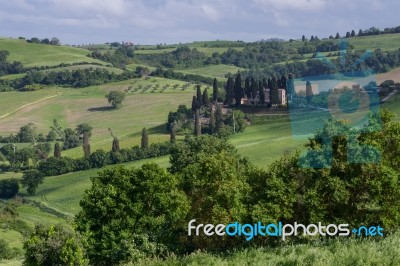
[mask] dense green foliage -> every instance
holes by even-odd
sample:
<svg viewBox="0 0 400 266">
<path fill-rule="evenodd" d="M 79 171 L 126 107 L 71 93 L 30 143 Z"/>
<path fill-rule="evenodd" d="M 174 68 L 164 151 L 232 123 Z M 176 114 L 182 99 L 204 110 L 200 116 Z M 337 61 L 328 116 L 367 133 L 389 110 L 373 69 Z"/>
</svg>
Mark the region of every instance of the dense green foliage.
<svg viewBox="0 0 400 266">
<path fill-rule="evenodd" d="M 400 142 L 398 135 L 400 124 L 392 122 L 390 113 L 382 112 L 381 117 L 372 114 L 369 124 L 360 129 L 351 128 L 346 121 L 329 120 L 321 131 L 309 140 L 306 156 L 287 155 L 275 163 L 266 171 L 255 168 L 248 162 L 242 159 L 227 141 L 208 136 L 199 136 L 195 138 L 187 138 L 181 143 L 176 143 L 171 151 L 170 164 L 168 171 L 153 165 L 146 165 L 139 169 L 128 170 L 123 168 L 106 170 L 93 179 L 93 187 L 86 194 L 81 204 L 83 209 L 77 219 L 80 230 L 88 237 L 91 261 L 98 263 L 113 263 L 154 256 L 154 250 L 159 250 L 158 256 L 168 251 L 181 253 L 199 250 L 216 251 L 248 246 L 243 237 L 188 236 L 185 230 L 188 221 L 196 217 L 196 223 L 226 224 L 235 221 L 242 223 L 295 223 L 310 224 L 318 221 L 326 224 L 379 225 L 385 228 L 386 234 L 397 229 L 397 221 L 400 216 L 399 172 L 398 149 Z M 149 243 L 149 249 L 143 250 L 136 246 L 129 249 L 126 243 L 132 243 L 135 234 L 142 235 Z M 256 245 L 277 242 L 270 238 L 256 237 L 252 243 Z M 165 202 L 160 199 L 149 200 L 150 195 L 176 201 L 163 207 L 154 204 Z M 157 218 L 153 217 L 152 206 L 157 206 Z M 382 161 L 375 151 L 369 146 L 374 146 L 382 155 Z M 315 165 L 324 166 L 330 165 L 330 168 L 310 168 Z M 169 225 L 172 215 L 176 219 L 174 223 Z M 140 208 L 148 206 L 147 213 Z M 139 179 L 143 172 L 148 174 Z M 382 130 L 377 127 L 382 122 Z M 151 223 L 141 223 L 142 219 Z M 289 242 L 298 240 L 290 238 Z M 139 192 L 128 192 L 133 189 Z M 348 143 L 348 139 L 355 140 Z"/>
<path fill-rule="evenodd" d="M 119 108 L 122 106 L 122 103 L 125 97 L 125 95 L 123 92 L 117 91 L 111 91 L 110 93 L 106 95 L 106 97 L 108 101 L 113 107 L 114 108 L 118 109 Z"/>
<path fill-rule="evenodd" d="M 12 178 L 10 179 L 6 179 L 0 180 L 0 198 L 5 199 L 9 199 L 14 197 L 18 194 L 19 190 L 19 186 L 18 179 Z"/>
<path fill-rule="evenodd" d="M 32 266 L 47 265 L 87 265 L 87 262 L 82 244 L 78 235 L 73 230 L 60 225 L 52 226 L 48 229 L 42 225 L 37 225 L 34 231 L 28 240 L 24 243 L 25 255 L 25 259 L 24 264 Z"/>
</svg>

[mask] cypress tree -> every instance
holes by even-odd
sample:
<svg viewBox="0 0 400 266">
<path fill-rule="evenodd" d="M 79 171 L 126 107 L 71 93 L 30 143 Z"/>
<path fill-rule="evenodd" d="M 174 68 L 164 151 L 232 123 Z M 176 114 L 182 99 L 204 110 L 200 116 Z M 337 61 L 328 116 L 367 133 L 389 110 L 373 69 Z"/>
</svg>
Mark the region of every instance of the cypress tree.
<svg viewBox="0 0 400 266">
<path fill-rule="evenodd" d="M 112 152 L 116 153 L 119 152 L 120 152 L 120 148 L 119 141 L 117 137 L 114 137 L 112 145 Z"/>
<path fill-rule="evenodd" d="M 351 37 L 351 33 L 349 32 L 346 33 L 346 38 L 350 38 Z"/>
<path fill-rule="evenodd" d="M 291 98 L 295 93 L 294 82 L 293 75 L 291 74 L 289 74 L 289 79 L 287 81 L 287 89 L 288 99 L 289 101 L 289 97 Z"/>
<path fill-rule="evenodd" d="M 216 121 L 215 132 L 217 132 L 218 133 L 222 127 L 224 123 L 223 118 L 222 109 L 221 105 L 217 105 L 216 109 L 215 120 Z"/>
<path fill-rule="evenodd" d="M 270 91 L 270 94 L 271 104 L 279 104 L 279 90 L 277 82 L 277 80 L 274 76 L 271 81 L 271 85 L 272 87 Z"/>
<path fill-rule="evenodd" d="M 196 97 L 197 101 L 197 108 L 201 108 L 203 105 L 202 99 L 202 95 L 200 85 L 197 85 Z"/>
<path fill-rule="evenodd" d="M 202 98 L 202 102 L 204 106 L 209 106 L 209 102 L 210 104 L 209 99 L 207 87 L 203 92 Z"/>
<path fill-rule="evenodd" d="M 175 130 L 175 123 L 172 123 L 171 129 L 170 132 L 170 143 L 175 143 L 176 139 Z"/>
<path fill-rule="evenodd" d="M 241 103 L 241 99 L 243 96 L 243 92 L 242 85 L 241 76 L 240 72 L 238 72 L 235 80 L 234 89 L 234 96 L 236 103 L 234 104 L 238 107 L 239 107 Z"/>
<path fill-rule="evenodd" d="M 82 145 L 83 147 L 84 157 L 87 158 L 90 156 L 91 150 L 90 152 L 89 136 L 87 132 L 86 131 L 83 135 L 83 145 Z"/>
<path fill-rule="evenodd" d="M 302 41 L 305 42 L 306 40 L 306 38 L 304 34 L 302 37 Z"/>
<path fill-rule="evenodd" d="M 244 86 L 245 93 L 247 97 L 247 98 L 251 98 L 250 82 L 250 77 L 248 77 L 250 76 L 246 77 L 245 82 L 245 88 Z"/>
<path fill-rule="evenodd" d="M 61 150 L 60 145 L 59 143 L 55 143 L 54 150 L 54 157 L 59 158 L 61 158 Z"/>
<path fill-rule="evenodd" d="M 337 33 L 335 37 L 335 39 L 339 39 L 340 37 L 339 33 Z"/>
<path fill-rule="evenodd" d="M 259 84 L 259 88 L 258 86 L 259 94 L 259 102 L 260 104 L 264 104 L 265 103 L 265 99 L 264 88 L 263 83 L 260 79 Z"/>
<path fill-rule="evenodd" d="M 235 96 L 234 87 L 234 83 L 235 85 L 234 79 L 231 77 L 229 77 L 227 81 L 226 88 L 226 104 L 230 105 L 231 103 L 232 105 Z"/>
<path fill-rule="evenodd" d="M 199 110 L 196 110 L 195 115 L 195 133 L 194 131 L 195 136 L 200 136 L 201 134 L 201 127 L 199 114 Z"/>
<path fill-rule="evenodd" d="M 257 95 L 258 85 L 258 84 L 252 76 L 251 81 L 250 89 L 251 91 L 251 98 L 255 99 L 256 95 Z"/>
<path fill-rule="evenodd" d="M 216 127 L 215 123 L 216 124 L 214 111 L 212 107 L 211 110 L 209 122 L 209 126 L 210 134 L 214 134 L 216 129 L 215 127 Z"/>
<path fill-rule="evenodd" d="M 358 35 L 359 36 L 363 36 L 363 32 L 360 28 Z"/>
<path fill-rule="evenodd" d="M 213 83 L 213 101 L 216 102 L 218 98 L 218 82 L 216 78 L 214 78 Z"/>
<path fill-rule="evenodd" d="M 147 130 L 148 129 L 144 128 L 142 130 L 141 144 L 141 148 L 144 149 L 148 149 L 149 145 L 149 140 L 147 132 Z"/>
<path fill-rule="evenodd" d="M 197 98 L 196 96 L 193 96 L 192 101 L 192 107 L 191 108 L 194 113 L 197 108 L 197 103 L 198 105 Z"/>
<path fill-rule="evenodd" d="M 287 87 L 287 80 L 285 76 L 286 75 L 282 75 L 280 82 L 281 86 L 280 84 L 280 88 L 284 88 L 286 91 Z"/>
<path fill-rule="evenodd" d="M 309 81 L 307 81 L 306 86 L 306 99 L 309 106 L 311 102 L 313 97 L 312 85 L 311 84 Z"/>
<path fill-rule="evenodd" d="M 351 33 L 351 37 L 355 37 L 356 35 L 354 30 L 352 30 Z"/>
</svg>

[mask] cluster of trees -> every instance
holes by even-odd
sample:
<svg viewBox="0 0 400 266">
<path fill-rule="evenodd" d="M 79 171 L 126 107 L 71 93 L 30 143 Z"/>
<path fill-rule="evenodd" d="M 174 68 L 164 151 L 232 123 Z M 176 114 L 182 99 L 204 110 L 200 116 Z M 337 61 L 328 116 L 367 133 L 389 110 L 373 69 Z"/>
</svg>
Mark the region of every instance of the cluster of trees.
<svg viewBox="0 0 400 266">
<path fill-rule="evenodd" d="M 216 78 L 213 83 L 213 89 L 211 98 L 208 94 L 208 88 L 205 88 L 202 93 L 200 84 L 197 86 L 196 95 L 193 96 L 191 109 L 184 105 L 179 106 L 176 112 L 170 112 L 168 116 L 167 124 L 166 126 L 171 135 L 171 140 L 174 141 L 176 134 L 180 134 L 189 135 L 193 134 L 196 136 L 203 134 L 208 134 L 220 137 L 227 137 L 233 133 L 242 132 L 246 126 L 246 121 L 244 113 L 239 110 L 232 110 L 223 115 L 222 106 L 220 102 L 223 98 L 222 90 L 219 90 Z"/>
<path fill-rule="evenodd" d="M 297 153 L 284 156 L 265 171 L 257 168 L 239 156 L 233 146 L 224 140 L 211 136 L 198 136 L 173 145 L 168 169 L 164 169 L 155 164 L 145 164 L 141 168 L 129 169 L 120 166 L 102 171 L 92 179 L 92 188 L 86 192 L 80 203 L 82 209 L 75 219 L 76 229 L 82 237 L 86 258 L 94 265 L 117 264 L 153 256 L 161 257 L 170 253 L 185 254 L 198 250 L 219 251 L 249 246 L 245 236 L 189 236 L 187 232 L 188 221 L 196 218 L 196 223 L 225 224 L 234 222 L 254 224 L 260 221 L 264 224 L 281 222 L 291 224 L 295 223 L 310 224 L 318 221 L 323 224 L 380 225 L 388 233 L 397 229 L 400 206 L 400 162 L 399 157 L 400 138 L 397 133 L 400 128 L 400 123 L 392 121 L 392 115 L 384 111 L 381 115 L 371 114 L 370 122 L 361 129 L 351 128 L 346 121 L 329 120 L 323 129 L 309 140 L 307 156 L 301 156 Z M 252 246 L 264 246 L 281 240 L 257 236 L 251 241 Z M 296 239 L 289 239 L 285 242 L 293 243 Z M 378 123 L 383 127 L 377 132 Z M 307 241 L 306 237 L 298 241 Z M 348 142 L 349 138 L 356 141 Z"/>
<path fill-rule="evenodd" d="M 82 158 L 74 159 L 67 157 L 62 157 L 54 156 L 42 161 L 38 164 L 37 169 L 43 176 L 54 176 L 67 173 L 91 169 L 100 168 L 108 165 L 117 164 L 150 158 L 152 158 L 166 155 L 170 153 L 170 143 L 158 143 L 148 144 L 148 137 L 147 141 L 143 139 L 140 147 L 136 146 L 126 149 L 120 149 L 118 139 L 114 139 L 112 145 L 111 150 L 107 152 L 103 150 L 97 150 L 93 152 L 87 153 Z"/>
<path fill-rule="evenodd" d="M 268 67 L 260 69 L 252 69 L 241 73 L 247 76 L 252 76 L 256 79 L 261 79 L 266 77 L 275 76 L 287 75 L 291 73 L 298 78 L 314 76 L 324 76 L 334 78 L 338 75 L 343 76 L 341 75 L 353 76 L 355 72 L 359 74 L 365 72 L 366 76 L 372 70 L 378 73 L 387 72 L 392 69 L 400 66 L 400 50 L 388 51 L 385 52 L 378 49 L 373 52 L 365 56 L 365 51 L 350 51 L 349 49 L 344 57 L 340 56 L 336 59 L 311 59 L 305 62 L 301 61 L 295 61 L 290 63 L 273 65 L 273 67 Z"/>
<path fill-rule="evenodd" d="M 121 68 L 125 68 L 125 66 L 131 62 L 131 60 L 134 56 L 134 51 L 133 47 L 123 46 L 118 46 L 118 48 L 114 51 L 109 51 L 105 52 L 105 53 L 98 50 L 93 51 L 90 56 L 93 58 L 101 60 L 112 64 L 113 66 Z"/>
<path fill-rule="evenodd" d="M 48 38 L 40 39 L 36 37 L 33 37 L 30 39 L 25 40 L 29 43 L 41 44 L 50 45 L 60 45 L 60 40 L 56 37 L 54 37 L 50 39 Z"/>
<path fill-rule="evenodd" d="M 252 76 L 248 75 L 243 82 L 240 71 L 238 72 L 235 78 L 233 77 L 229 77 L 226 83 L 225 88 L 226 92 L 225 97 L 225 104 L 234 105 L 238 108 L 241 104 L 241 99 L 246 96 L 249 99 L 255 99 L 258 95 L 258 102 L 253 100 L 253 104 L 257 103 L 261 105 L 265 104 L 265 89 L 269 89 L 269 94 L 268 96 L 270 100 L 268 106 L 281 104 L 279 97 L 279 89 L 285 89 L 289 94 L 293 93 L 294 87 L 293 75 L 289 74 L 288 80 L 285 75 L 282 75 L 280 79 L 273 76 L 269 78 L 260 78 L 257 80 Z"/>
<path fill-rule="evenodd" d="M 7 50 L 0 50 L 0 76 L 2 76 L 10 74 L 16 74 L 21 73 L 25 70 L 22 64 L 19 62 L 14 61 L 13 63 L 9 63 L 7 60 L 9 53 Z"/>
<path fill-rule="evenodd" d="M 104 84 L 117 81 L 132 79 L 138 76 L 134 72 L 126 71 L 121 74 L 116 74 L 105 69 L 99 68 L 89 68 L 87 69 L 68 70 L 62 71 L 55 71 L 45 72 L 34 70 L 28 71 L 26 75 L 22 78 L 18 80 L 14 84 L 15 89 L 22 89 L 26 86 L 34 84 L 49 85 L 65 86 L 78 88 Z"/>
<path fill-rule="evenodd" d="M 205 54 L 199 51 L 195 48 L 192 49 L 186 46 L 180 46 L 174 51 L 169 53 L 143 54 L 136 54 L 135 58 L 152 66 L 158 67 L 160 66 L 169 68 L 182 69 L 193 68 L 203 66 L 206 59 L 207 58 Z"/>
<path fill-rule="evenodd" d="M 160 77 L 185 81 L 191 82 L 202 83 L 209 85 L 213 85 L 214 79 L 210 77 L 207 77 L 202 75 L 190 74 L 186 74 L 179 72 L 174 71 L 170 69 L 164 69 L 160 67 L 159 66 L 156 70 L 151 73 L 152 76 Z"/>
</svg>

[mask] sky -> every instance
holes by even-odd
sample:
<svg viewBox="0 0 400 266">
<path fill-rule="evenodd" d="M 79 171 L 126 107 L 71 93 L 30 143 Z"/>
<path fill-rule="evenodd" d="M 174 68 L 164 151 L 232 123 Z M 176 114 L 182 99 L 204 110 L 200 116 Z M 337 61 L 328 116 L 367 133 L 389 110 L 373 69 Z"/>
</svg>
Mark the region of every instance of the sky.
<svg viewBox="0 0 400 266">
<path fill-rule="evenodd" d="M 232 40 L 255 41 L 272 38 L 289 39 L 299 39 L 303 34 L 308 37 L 312 36 L 327 37 L 338 32 L 342 35 L 351 30 L 367 29 L 374 26 L 380 28 L 400 26 L 398 15 L 400 8 L 400 1 L 396 0 L 209 0 L 198 1 L 194 0 L 11 0 L 0 0 L 0 36 L 7 37 L 47 38 L 58 37 L 63 44 L 97 44 L 116 41 L 132 42 L 136 44 L 182 43 L 209 40 Z"/>
</svg>

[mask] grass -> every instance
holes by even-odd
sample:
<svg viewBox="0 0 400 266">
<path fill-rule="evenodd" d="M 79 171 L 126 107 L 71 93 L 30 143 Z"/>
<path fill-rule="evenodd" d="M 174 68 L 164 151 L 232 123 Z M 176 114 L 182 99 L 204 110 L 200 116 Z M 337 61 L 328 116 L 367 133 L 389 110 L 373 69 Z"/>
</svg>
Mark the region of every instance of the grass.
<svg viewBox="0 0 400 266">
<path fill-rule="evenodd" d="M 373 50 L 377 49 L 381 49 L 385 51 L 393 50 L 397 50 L 400 46 L 400 34 L 386 34 L 382 35 L 368 36 L 352 38 L 349 39 L 349 43 L 355 46 L 355 49 L 360 50 L 365 50 L 369 49 Z"/>
<path fill-rule="evenodd" d="M 39 188 L 35 196 L 26 198 L 39 202 L 40 202 L 49 207 L 72 217 L 80 211 L 79 203 L 86 189 L 90 189 L 91 185 L 90 177 L 95 176 L 102 169 L 92 169 L 90 170 L 51 177 L 46 177 L 44 183 Z M 139 167 L 145 163 L 155 163 L 163 167 L 168 167 L 169 163 L 169 159 L 168 155 L 163 157 L 148 159 L 122 164 L 127 167 Z"/>
<path fill-rule="evenodd" d="M 54 118 L 65 128 L 69 127 L 73 128 L 80 123 L 87 122 L 92 125 L 94 129 L 91 141 L 92 149 L 110 149 L 113 140 L 107 128 L 111 128 L 120 141 L 121 147 L 128 147 L 140 144 L 140 132 L 144 126 L 149 129 L 151 143 L 155 142 L 166 141 L 169 137 L 163 124 L 166 122 L 169 111 L 175 111 L 178 105 L 183 104 L 190 105 L 194 84 L 182 91 L 182 87 L 187 83 L 184 82 L 159 78 L 152 78 L 147 80 L 144 78 L 81 89 L 53 88 L 28 93 L 12 92 L 2 93 L 0 103 L 3 107 L 0 113 L 0 131 L 2 135 L 16 134 L 20 127 L 33 121 L 38 131 L 46 135 L 49 131 Z M 110 109 L 105 96 L 111 90 L 127 91 L 127 96 L 121 109 L 115 110 Z M 79 148 L 62 153 L 66 156 L 77 157 L 82 156 L 82 149 Z M 143 92 L 147 85 L 152 87 Z M 158 90 L 151 94 L 151 92 L 158 86 Z M 173 88 L 174 84 L 178 84 L 177 89 Z M 140 86 L 144 88 L 135 92 Z M 162 89 L 168 84 L 168 89 Z"/>
<path fill-rule="evenodd" d="M 229 73 L 234 74 L 235 74 L 239 71 L 243 71 L 245 69 L 237 67 L 221 64 L 219 65 L 212 65 L 205 67 L 183 70 L 177 70 L 177 72 L 180 72 L 186 74 L 192 74 L 201 75 L 214 78 L 215 77 L 217 77 L 224 78 L 223 80 L 225 81 L 225 75 Z"/>
<path fill-rule="evenodd" d="M 273 162 L 281 157 L 286 152 L 290 152 L 303 149 L 304 141 L 294 139 L 291 134 L 291 128 L 290 121 L 285 119 L 279 120 L 272 120 L 262 125 L 251 126 L 247 128 L 244 133 L 239 133 L 230 138 L 231 143 L 235 146 L 240 154 L 248 159 L 257 166 L 265 169 Z"/>
<path fill-rule="evenodd" d="M 11 53 L 8 58 L 9 62 L 16 61 L 21 62 L 25 67 L 42 66 L 54 66 L 63 63 L 68 64 L 84 62 L 88 62 L 89 63 L 94 62 L 102 64 L 107 64 L 103 62 L 86 56 L 90 53 L 90 51 L 78 48 L 63 46 L 56 46 L 37 44 L 28 43 L 24 40 L 5 38 L 0 38 L 0 50 L 7 50 Z"/>
<path fill-rule="evenodd" d="M 400 236 L 397 232 L 396 234 L 388 236 L 383 239 L 349 239 L 339 238 L 307 244 L 294 245 L 290 245 L 274 248 L 265 247 L 259 248 L 250 248 L 228 252 L 221 254 L 214 254 L 198 252 L 182 257 L 171 256 L 165 260 L 157 259 L 149 259 L 140 261 L 134 265 L 219 265 L 223 266 L 234 265 L 268 265 L 303 266 L 307 265 L 324 266 L 328 265 L 339 266 L 389 265 L 400 265 Z"/>
</svg>

